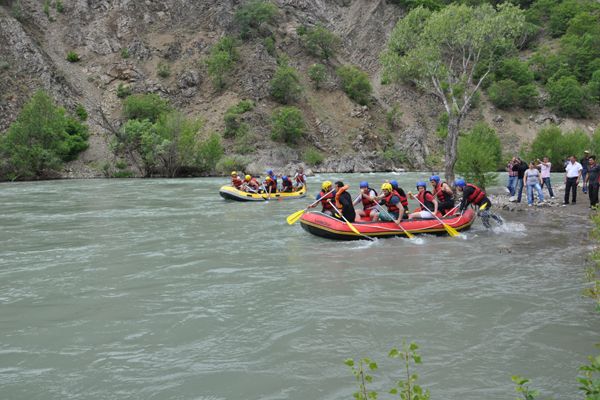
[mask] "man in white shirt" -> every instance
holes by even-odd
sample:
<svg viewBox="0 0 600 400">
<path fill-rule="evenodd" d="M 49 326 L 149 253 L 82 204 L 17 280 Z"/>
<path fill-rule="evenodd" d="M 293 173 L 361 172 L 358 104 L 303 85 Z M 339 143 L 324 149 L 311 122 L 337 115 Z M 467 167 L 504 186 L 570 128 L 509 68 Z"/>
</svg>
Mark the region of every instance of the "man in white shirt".
<svg viewBox="0 0 600 400">
<path fill-rule="evenodd" d="M 583 168 L 574 155 L 571 155 L 565 167 L 566 174 L 565 175 L 565 190 L 564 201 L 563 206 L 569 204 L 569 191 L 573 192 L 572 193 L 572 204 L 576 204 L 577 189 L 578 183 L 581 177 Z"/>
</svg>

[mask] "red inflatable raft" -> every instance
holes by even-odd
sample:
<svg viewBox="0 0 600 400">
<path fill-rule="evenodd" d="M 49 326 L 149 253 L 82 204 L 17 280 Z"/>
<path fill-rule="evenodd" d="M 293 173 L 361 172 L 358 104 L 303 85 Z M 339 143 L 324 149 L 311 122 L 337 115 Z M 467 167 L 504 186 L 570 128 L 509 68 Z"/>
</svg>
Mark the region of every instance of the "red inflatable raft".
<svg viewBox="0 0 600 400">
<path fill-rule="evenodd" d="M 320 212 L 307 212 L 301 217 L 300 221 L 302 228 L 312 234 L 330 239 L 341 240 L 358 240 L 364 238 L 351 230 L 347 223 L 342 220 L 337 219 Z M 393 222 L 373 222 L 358 219 L 351 224 L 364 236 L 379 237 L 406 236 L 405 232 L 397 225 Z M 401 227 L 413 234 L 448 234 L 443 225 L 436 219 L 414 219 L 401 221 Z M 468 230 L 474 221 L 476 214 L 472 209 L 468 209 L 461 215 L 455 215 L 442 218 L 443 222 L 458 231 Z"/>
</svg>

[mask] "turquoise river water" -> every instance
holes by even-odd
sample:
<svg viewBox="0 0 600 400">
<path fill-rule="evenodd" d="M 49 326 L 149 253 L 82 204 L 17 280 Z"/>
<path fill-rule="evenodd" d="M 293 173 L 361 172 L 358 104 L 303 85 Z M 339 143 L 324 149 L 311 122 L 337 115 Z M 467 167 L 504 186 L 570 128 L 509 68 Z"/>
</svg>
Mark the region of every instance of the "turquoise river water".
<svg viewBox="0 0 600 400">
<path fill-rule="evenodd" d="M 405 339 L 420 344 L 424 363 L 417 368 L 421 385 L 431 390 L 432 399 L 490 400 L 515 398 L 511 375 L 527 376 L 544 395 L 559 399 L 578 399 L 577 367 L 598 350 L 593 345 L 600 340 L 600 320 L 590 301 L 582 296 L 589 229 L 588 214 L 566 220 L 555 213 L 520 212 L 505 213 L 506 225 L 487 232 L 478 220 L 462 238 L 428 237 L 415 241 L 400 238 L 338 243 L 307 234 L 298 224 L 288 226 L 286 216 L 305 207 L 311 199 L 249 203 L 226 202 L 217 195 L 225 179 L 87 180 L 0 184 L 0 399 L 189 399 L 216 400 L 281 399 L 351 399 L 356 386 L 350 370 L 343 363 L 344 359 L 369 357 L 379 363 L 371 388 L 380 392 L 380 399 L 393 398 L 387 393 L 403 372 L 401 364 L 386 354 Z M 363 175 L 344 175 L 309 178 L 311 196 L 323 178 L 342 178 L 356 188 Z M 393 175 L 404 187 L 411 187 L 419 174 Z M 385 174 L 370 174 L 368 179 L 379 186 Z"/>
</svg>

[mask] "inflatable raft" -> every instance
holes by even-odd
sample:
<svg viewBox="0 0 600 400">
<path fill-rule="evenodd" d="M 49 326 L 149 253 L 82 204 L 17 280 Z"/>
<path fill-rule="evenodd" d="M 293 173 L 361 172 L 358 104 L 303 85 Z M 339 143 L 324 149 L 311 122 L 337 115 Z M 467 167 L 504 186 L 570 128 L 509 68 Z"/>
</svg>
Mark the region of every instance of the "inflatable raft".
<svg viewBox="0 0 600 400">
<path fill-rule="evenodd" d="M 306 193 L 306 187 L 302 187 L 299 191 L 293 192 L 283 192 L 271 193 L 270 197 L 267 193 L 255 193 L 247 192 L 234 188 L 233 186 L 225 185 L 220 188 L 219 193 L 224 199 L 238 201 L 257 201 L 261 202 L 269 200 L 292 199 L 305 197 Z"/>
<path fill-rule="evenodd" d="M 337 219 L 320 212 L 307 212 L 301 217 L 300 222 L 303 229 L 310 233 L 321 237 L 338 240 L 358 240 L 364 238 L 351 230 L 347 223 L 342 220 Z M 374 222 L 356 219 L 352 224 L 363 236 L 376 237 L 406 236 L 405 232 L 397 225 L 393 222 Z M 436 219 L 414 219 L 401 221 L 401 227 L 413 234 L 448 234 L 443 225 Z M 475 212 L 471 209 L 467 209 L 462 215 L 455 215 L 442 218 L 442 221 L 458 231 L 468 230 L 471 226 L 476 216 Z"/>
</svg>

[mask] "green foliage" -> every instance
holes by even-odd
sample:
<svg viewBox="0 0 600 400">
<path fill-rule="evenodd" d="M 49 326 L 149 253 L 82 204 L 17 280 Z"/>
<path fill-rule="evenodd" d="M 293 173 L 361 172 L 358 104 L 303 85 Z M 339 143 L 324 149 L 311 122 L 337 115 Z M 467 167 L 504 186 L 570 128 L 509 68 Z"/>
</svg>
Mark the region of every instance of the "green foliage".
<svg viewBox="0 0 600 400">
<path fill-rule="evenodd" d="M 88 117 L 88 114 L 84 106 L 80 104 L 78 104 L 75 110 L 75 113 L 78 117 L 80 121 L 86 121 Z"/>
<path fill-rule="evenodd" d="M 438 123 L 436 129 L 436 135 L 441 138 L 444 139 L 447 137 L 448 133 L 448 127 L 449 117 L 448 113 L 444 112 L 438 116 Z"/>
<path fill-rule="evenodd" d="M 591 256 L 592 263 L 586 270 L 586 278 L 587 284 L 583 291 L 583 295 L 593 300 L 595 304 L 596 312 L 600 313 L 600 249 L 596 248 L 592 251 Z M 593 226 L 591 235 L 597 242 L 600 238 L 600 212 L 598 212 L 598 206 L 596 209 L 591 215 Z M 600 137 L 600 129 L 597 129 L 594 135 L 594 141 L 596 145 L 594 152 L 598 149 L 598 144 Z M 600 154 L 596 152 L 595 154 Z"/>
<path fill-rule="evenodd" d="M 239 28 L 241 37 L 244 39 L 248 39 L 253 37 L 270 35 L 271 33 L 267 25 L 274 23 L 276 17 L 278 13 L 278 9 L 276 5 L 268 1 L 258 0 L 251 0 L 237 9 L 234 16 L 234 19 Z"/>
<path fill-rule="evenodd" d="M 438 10 L 444 7 L 446 1 L 440 0 L 388 0 L 390 3 L 398 5 L 405 9 L 414 9 L 420 7 L 431 10 Z"/>
<path fill-rule="evenodd" d="M 576 0 L 559 1 L 552 9 L 550 14 L 549 23 L 550 34 L 554 37 L 562 36 L 567 30 L 570 20 L 582 9 L 580 1 Z"/>
<path fill-rule="evenodd" d="M 517 102 L 519 106 L 525 109 L 532 109 L 539 108 L 540 104 L 539 96 L 539 92 L 535 84 L 528 84 L 519 87 L 516 94 Z"/>
<path fill-rule="evenodd" d="M 516 82 L 519 86 L 526 85 L 532 82 L 534 78 L 534 73 L 529 68 L 528 64 L 519 60 L 518 58 L 509 58 L 501 61 L 495 71 L 496 80 L 501 80 L 510 79 Z"/>
<path fill-rule="evenodd" d="M 341 81 L 342 87 L 345 93 L 353 100 L 359 104 L 366 105 L 370 103 L 371 99 L 372 87 L 368 76 L 365 72 L 354 66 L 342 66 L 337 69 L 337 73 Z"/>
<path fill-rule="evenodd" d="M 12 3 L 11 10 L 11 14 L 14 18 L 20 22 L 23 22 L 23 13 L 22 9 L 21 2 L 20 0 L 17 0 Z"/>
<path fill-rule="evenodd" d="M 130 86 L 122 83 L 119 83 L 116 93 L 117 97 L 121 98 L 122 99 L 127 97 L 131 95 L 132 93 Z"/>
<path fill-rule="evenodd" d="M 569 76 L 565 76 L 555 80 L 550 80 L 547 86 L 548 91 L 550 95 L 549 104 L 555 108 L 560 114 L 578 118 L 579 117 L 585 117 L 587 114 L 587 108 L 586 103 L 589 99 L 589 98 L 585 90 L 579 83 L 575 77 Z"/>
<path fill-rule="evenodd" d="M 58 13 L 63 13 L 64 11 L 64 6 L 61 0 L 56 0 L 55 3 L 55 8 Z"/>
<path fill-rule="evenodd" d="M 330 31 L 321 25 L 317 25 L 316 27 L 307 29 L 304 35 L 302 36 L 304 44 L 311 55 L 326 60 L 333 56 L 340 42 L 340 39 Z"/>
<path fill-rule="evenodd" d="M 421 355 L 417 351 L 420 347 L 415 343 L 407 344 L 403 339 L 401 351 L 395 348 L 391 349 L 388 355 L 391 358 L 399 359 L 403 362 L 406 374 L 406 379 L 400 379 L 394 387 L 390 391 L 391 394 L 396 394 L 403 400 L 430 400 L 430 394 L 429 390 L 424 390 L 421 386 L 417 384 L 418 376 L 416 373 L 411 373 L 411 364 L 418 365 L 422 363 Z"/>
<path fill-rule="evenodd" d="M 308 71 L 308 75 L 309 79 L 313 82 L 314 86 L 317 91 L 321 87 L 321 83 L 325 81 L 326 77 L 326 67 L 322 64 L 314 64 L 309 67 Z"/>
<path fill-rule="evenodd" d="M 128 59 L 130 57 L 130 53 L 128 48 L 122 48 L 120 52 L 121 57 L 124 59 Z"/>
<path fill-rule="evenodd" d="M 495 183 L 496 177 L 495 173 L 502 159 L 500 140 L 495 130 L 484 123 L 478 123 L 467 133 L 459 138 L 458 145 L 458 159 L 456 165 L 456 170 L 468 181 L 473 182 L 480 187 L 484 188 Z"/>
<path fill-rule="evenodd" d="M 123 102 L 123 113 L 127 119 L 133 119 L 142 120 L 146 119 L 153 123 L 157 121 L 160 115 L 171 110 L 167 100 L 165 100 L 156 94 L 135 94 L 127 97 Z"/>
<path fill-rule="evenodd" d="M 391 109 L 386 112 L 386 122 L 389 129 L 392 130 L 396 129 L 400 127 L 401 119 L 403 114 L 398 103 L 395 103 L 391 108 Z"/>
<path fill-rule="evenodd" d="M 590 364 L 581 366 L 579 369 L 583 376 L 579 376 L 577 380 L 581 386 L 578 388 L 585 393 L 585 400 L 596 400 L 600 399 L 600 355 L 593 357 L 588 357 L 589 363 Z"/>
<path fill-rule="evenodd" d="M 223 157 L 224 151 L 219 134 L 214 133 L 209 136 L 209 138 L 200 144 L 198 153 L 200 165 L 203 171 L 211 172 L 216 171 L 219 160 Z"/>
<path fill-rule="evenodd" d="M 556 126 L 550 126 L 540 130 L 534 139 L 527 154 L 529 159 L 541 158 L 545 156 L 549 157 L 555 171 L 563 171 L 563 162 L 568 156 L 582 154 L 584 150 L 589 149 L 591 142 L 587 134 L 583 131 L 577 130 L 565 134 Z"/>
<path fill-rule="evenodd" d="M 302 88 L 299 76 L 297 72 L 293 67 L 286 65 L 280 65 L 277 69 L 270 83 L 270 92 L 275 100 L 282 104 L 288 104 L 298 100 L 302 92 Z"/>
<path fill-rule="evenodd" d="M 239 57 L 237 50 L 238 43 L 233 37 L 225 36 L 218 41 L 211 49 L 209 57 L 205 62 L 207 66 L 208 73 L 212 80 L 215 87 L 219 90 L 225 88 L 225 75 L 232 70 Z"/>
<path fill-rule="evenodd" d="M 589 82 L 588 81 L 587 90 L 589 95 L 592 99 L 598 103 L 600 103 L 600 69 L 594 72 Z"/>
<path fill-rule="evenodd" d="M 272 56 L 276 56 L 275 36 L 269 36 L 264 38 L 263 43 L 268 54 Z"/>
<path fill-rule="evenodd" d="M 74 63 L 80 61 L 80 56 L 74 51 L 70 51 L 67 53 L 66 60 L 72 63 Z"/>
<path fill-rule="evenodd" d="M 79 153 L 87 148 L 88 128 L 76 119 L 68 116 L 63 108 L 56 106 L 50 97 L 44 91 L 38 91 L 23 108 L 16 120 L 9 128 L 4 136 L 0 138 L 0 176 L 6 179 L 14 180 L 29 179 L 44 177 L 61 168 L 64 162 L 75 159 Z"/>
<path fill-rule="evenodd" d="M 377 398 L 377 392 L 368 390 L 367 387 L 367 383 L 371 384 L 373 378 L 369 371 L 376 371 L 378 367 L 377 364 L 368 358 L 363 358 L 356 362 L 352 359 L 348 359 L 344 361 L 344 364 L 348 366 L 351 370 L 358 386 L 358 391 L 354 393 L 354 399 L 359 400 L 373 400 Z"/>
<path fill-rule="evenodd" d="M 529 61 L 529 65 L 533 71 L 535 79 L 545 84 L 549 79 L 557 73 L 563 63 L 562 57 L 556 54 L 547 46 L 542 46 L 537 52 L 533 54 Z"/>
<path fill-rule="evenodd" d="M 403 165 L 408 162 L 408 158 L 406 154 L 402 151 L 393 147 L 389 147 L 384 151 L 383 156 L 384 160 L 391 162 L 395 165 Z"/>
<path fill-rule="evenodd" d="M 235 170 L 239 171 L 240 170 L 245 170 L 249 162 L 245 157 L 241 156 L 231 156 L 227 157 L 222 157 L 216 165 L 216 170 L 221 173 L 228 175 L 230 171 Z"/>
<path fill-rule="evenodd" d="M 248 126 L 241 121 L 241 115 L 253 109 L 255 104 L 250 100 L 242 100 L 236 105 L 229 108 L 226 112 L 224 116 L 225 128 L 224 137 L 228 138 L 232 138 L 237 136 L 241 136 L 248 131 Z"/>
<path fill-rule="evenodd" d="M 170 66 L 167 62 L 160 61 L 157 66 L 157 75 L 162 78 L 166 78 L 170 76 L 171 74 Z"/>
<path fill-rule="evenodd" d="M 50 0 L 44 0 L 43 7 L 43 11 L 45 15 L 46 15 L 49 20 L 51 20 L 50 11 Z"/>
<path fill-rule="evenodd" d="M 521 395 L 521 400 L 534 400 L 539 394 L 538 390 L 533 390 L 529 389 L 529 380 L 516 375 L 511 377 L 512 381 L 514 382 L 516 386 L 515 391 Z"/>
<path fill-rule="evenodd" d="M 311 147 L 304 151 L 303 156 L 303 158 L 304 162 L 310 166 L 314 166 L 318 165 L 322 163 L 324 159 L 324 155 L 318 150 L 314 148 Z"/>
<path fill-rule="evenodd" d="M 491 102 L 497 107 L 501 109 L 508 109 L 516 105 L 518 96 L 518 87 L 517 83 L 510 79 L 506 79 L 493 83 L 488 90 L 488 95 Z"/>
<path fill-rule="evenodd" d="M 292 106 L 290 107 L 282 107 L 274 111 L 271 119 L 272 125 L 272 131 L 271 135 L 273 140 L 280 140 L 286 143 L 296 143 L 302 136 L 305 130 L 305 123 L 301 111 L 297 108 Z"/>
</svg>

